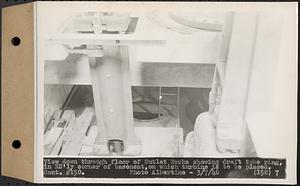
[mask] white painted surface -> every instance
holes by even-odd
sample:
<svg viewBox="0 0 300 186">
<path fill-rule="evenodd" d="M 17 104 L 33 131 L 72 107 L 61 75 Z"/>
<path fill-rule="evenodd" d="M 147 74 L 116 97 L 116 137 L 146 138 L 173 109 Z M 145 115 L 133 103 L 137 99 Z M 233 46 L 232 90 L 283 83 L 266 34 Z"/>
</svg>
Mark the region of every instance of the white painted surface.
<svg viewBox="0 0 300 186">
<path fill-rule="evenodd" d="M 256 86 L 255 91 L 258 87 L 261 91 L 255 93 L 249 103 L 252 107 L 248 109 L 247 120 L 248 127 L 256 149 L 258 156 L 263 157 L 287 158 L 287 180 L 295 183 L 297 174 L 296 169 L 297 123 L 297 56 L 297 32 L 295 12 L 285 12 L 281 15 L 267 14 L 263 14 L 264 21 L 270 21 L 272 26 L 267 27 L 261 26 L 269 36 L 264 36 L 264 42 L 257 47 L 267 46 L 269 44 L 273 44 L 280 41 L 280 44 L 274 45 L 268 47 L 275 47 L 277 51 L 272 50 L 272 52 L 266 53 L 260 57 L 266 64 L 260 66 L 259 70 L 265 72 L 254 78 L 260 79 L 254 82 Z M 283 22 L 281 38 L 277 37 L 280 31 L 279 29 L 275 30 L 275 26 L 280 23 L 277 16 L 281 17 Z M 272 40 L 268 37 L 274 36 Z M 277 56 L 277 60 L 273 58 Z"/>
</svg>

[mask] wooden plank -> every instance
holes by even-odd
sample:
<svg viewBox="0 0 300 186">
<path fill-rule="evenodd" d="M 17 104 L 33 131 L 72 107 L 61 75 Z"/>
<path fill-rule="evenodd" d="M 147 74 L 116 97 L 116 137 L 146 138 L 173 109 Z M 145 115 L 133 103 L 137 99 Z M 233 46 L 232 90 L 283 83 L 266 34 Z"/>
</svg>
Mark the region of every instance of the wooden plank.
<svg viewBox="0 0 300 186">
<path fill-rule="evenodd" d="M 63 156 L 78 156 L 79 154 L 86 135 L 86 132 L 91 123 L 92 120 L 94 116 L 94 109 L 88 107 L 84 109 L 82 113 L 77 119 L 76 124 L 73 129 L 73 130 L 70 134 L 69 140 L 70 141 L 66 142 L 64 149 L 62 150 L 60 155 Z"/>
<path fill-rule="evenodd" d="M 44 139 L 44 155 L 48 155 L 55 156 L 59 155 L 61 149 L 63 144 L 64 143 L 69 140 L 70 136 L 70 134 L 72 131 L 76 123 L 75 119 L 75 115 L 73 111 L 71 110 L 67 110 L 63 112 L 63 110 L 57 110 L 54 114 L 52 119 L 50 123 L 49 121 L 49 126 L 47 126 L 47 131 L 45 132 Z M 61 116 L 62 111 L 63 115 Z"/>
<path fill-rule="evenodd" d="M 44 85 L 44 129 L 46 129 L 48 123 L 51 117 L 54 113 L 56 111 L 59 109 L 60 109 L 68 95 L 72 87 L 73 86 L 67 85 Z"/>
</svg>

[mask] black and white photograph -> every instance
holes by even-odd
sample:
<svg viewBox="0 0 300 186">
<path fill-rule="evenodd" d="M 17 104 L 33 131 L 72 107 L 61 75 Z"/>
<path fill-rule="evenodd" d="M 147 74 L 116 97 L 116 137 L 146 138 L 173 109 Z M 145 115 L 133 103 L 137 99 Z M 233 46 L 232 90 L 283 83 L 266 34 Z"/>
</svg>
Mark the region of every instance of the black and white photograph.
<svg viewBox="0 0 300 186">
<path fill-rule="evenodd" d="M 296 85 L 297 63 L 293 52 L 297 51 L 293 43 L 297 36 L 295 27 L 296 14 L 294 6 L 273 4 L 253 5 L 240 4 L 192 3 L 137 3 L 69 2 L 38 2 L 36 6 L 37 68 L 38 115 L 37 138 L 37 159 L 42 169 L 43 165 L 55 158 L 75 165 L 77 160 L 82 163 L 81 167 L 88 166 L 83 161 L 98 161 L 113 158 L 111 165 L 122 164 L 123 158 L 138 161 L 140 157 L 147 164 L 163 165 L 170 160 L 175 172 L 161 173 L 152 173 L 145 168 L 130 170 L 130 176 L 135 178 L 162 175 L 164 179 L 170 175 L 185 178 L 181 175 L 198 173 L 199 180 L 202 175 L 199 166 L 194 173 L 177 167 L 184 166 L 184 160 L 196 162 L 197 158 L 225 159 L 220 161 L 224 166 L 231 165 L 238 168 L 227 174 L 217 171 L 213 172 L 213 176 L 224 178 L 254 178 L 251 183 L 267 182 L 273 179 L 277 183 L 290 183 L 296 176 L 296 118 L 289 117 L 296 111 L 289 107 L 296 99 L 296 94 L 293 90 Z M 44 165 L 44 170 L 36 175 L 51 182 L 56 182 L 62 174 L 65 179 L 72 177 L 67 173 L 47 171 Z M 84 182 L 89 178 L 102 178 L 99 171 L 93 170 L 89 173 L 79 168 L 72 178 L 77 178 Z M 245 170 L 236 171 L 245 164 Z"/>
<path fill-rule="evenodd" d="M 234 13 L 206 13 L 145 11 L 138 14 L 134 12 L 80 12 L 67 18 L 57 35 L 51 37 L 45 45 L 46 55 L 45 64 L 44 117 L 45 121 L 44 138 L 44 156 L 150 156 L 159 157 L 206 156 L 201 153 L 201 149 L 212 156 L 237 156 L 240 147 L 232 143 L 230 148 L 222 147 L 218 148 L 214 139 L 216 131 L 216 122 L 223 87 L 221 80 L 225 74 L 217 74 L 214 62 L 222 52 L 227 56 L 228 42 Z M 250 138 L 246 148 L 251 153 L 256 153 Z M 224 24 L 228 24 L 224 37 L 221 42 L 222 29 Z M 225 66 L 222 67 L 221 73 L 225 72 Z M 234 139 L 237 143 L 243 139 Z M 150 33 L 157 37 L 152 39 Z M 227 61 L 220 61 L 222 65 Z"/>
</svg>

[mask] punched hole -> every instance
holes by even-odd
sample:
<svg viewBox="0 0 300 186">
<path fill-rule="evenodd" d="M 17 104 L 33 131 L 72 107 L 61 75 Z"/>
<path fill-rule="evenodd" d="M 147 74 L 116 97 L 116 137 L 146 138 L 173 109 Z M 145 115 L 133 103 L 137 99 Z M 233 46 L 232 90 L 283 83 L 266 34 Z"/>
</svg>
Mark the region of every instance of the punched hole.
<svg viewBox="0 0 300 186">
<path fill-rule="evenodd" d="M 21 143 L 20 140 L 14 140 L 12 143 L 12 147 L 16 149 L 19 149 L 21 147 Z"/>
<path fill-rule="evenodd" d="M 13 37 L 11 40 L 12 45 L 16 46 L 20 45 L 21 41 L 22 40 L 18 37 Z"/>
</svg>

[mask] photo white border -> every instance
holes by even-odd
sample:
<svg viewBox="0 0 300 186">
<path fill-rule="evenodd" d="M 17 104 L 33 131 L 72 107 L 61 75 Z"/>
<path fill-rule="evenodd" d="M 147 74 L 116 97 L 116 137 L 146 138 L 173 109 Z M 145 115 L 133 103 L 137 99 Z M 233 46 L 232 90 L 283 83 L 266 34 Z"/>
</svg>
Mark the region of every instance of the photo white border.
<svg viewBox="0 0 300 186">
<path fill-rule="evenodd" d="M 180 179 L 176 178 L 130 178 L 126 179 L 120 178 L 116 179 L 104 178 L 43 178 L 43 148 L 44 140 L 43 127 L 44 105 L 43 101 L 44 89 L 44 52 L 43 48 L 44 44 L 43 38 L 43 34 L 40 27 L 41 23 L 39 17 L 42 16 L 43 10 L 48 5 L 58 4 L 62 6 L 71 4 L 76 7 L 85 6 L 85 11 L 89 11 L 94 8 L 95 3 L 103 5 L 104 9 L 107 8 L 116 7 L 116 9 L 128 8 L 128 6 L 139 8 L 147 6 L 162 9 L 162 8 L 173 9 L 190 9 L 190 11 L 197 10 L 213 11 L 217 12 L 224 11 L 288 11 L 297 13 L 297 2 L 291 2 L 286 3 L 278 2 L 272 2 L 268 3 L 264 2 L 255 3 L 237 2 L 232 3 L 218 2 L 201 2 L 197 3 L 193 2 L 188 3 L 186 2 L 176 2 L 172 3 L 164 2 L 153 2 L 149 3 L 145 2 L 57 2 L 35 2 L 36 30 L 35 28 L 36 44 L 35 50 L 36 58 L 36 66 L 35 70 L 37 79 L 35 83 L 36 91 L 36 125 L 36 133 L 35 137 L 36 147 L 36 153 L 35 157 L 36 161 L 35 178 L 36 182 L 43 183 L 178 183 L 183 184 L 216 183 L 243 183 L 247 184 L 251 183 L 255 184 L 256 183 L 263 184 L 267 183 L 286 184 L 295 184 L 297 175 L 296 170 L 296 158 L 292 159 L 287 159 L 287 179 L 257 179 L 253 178 L 249 179 L 243 178 L 187 178 Z M 296 154 L 296 147 L 291 144 L 291 153 Z M 291 139 L 297 139 L 294 133 L 292 133 Z M 295 163 L 294 167 L 288 166 L 292 163 Z M 293 47 L 298 48 L 298 46 L 290 46 Z"/>
</svg>

